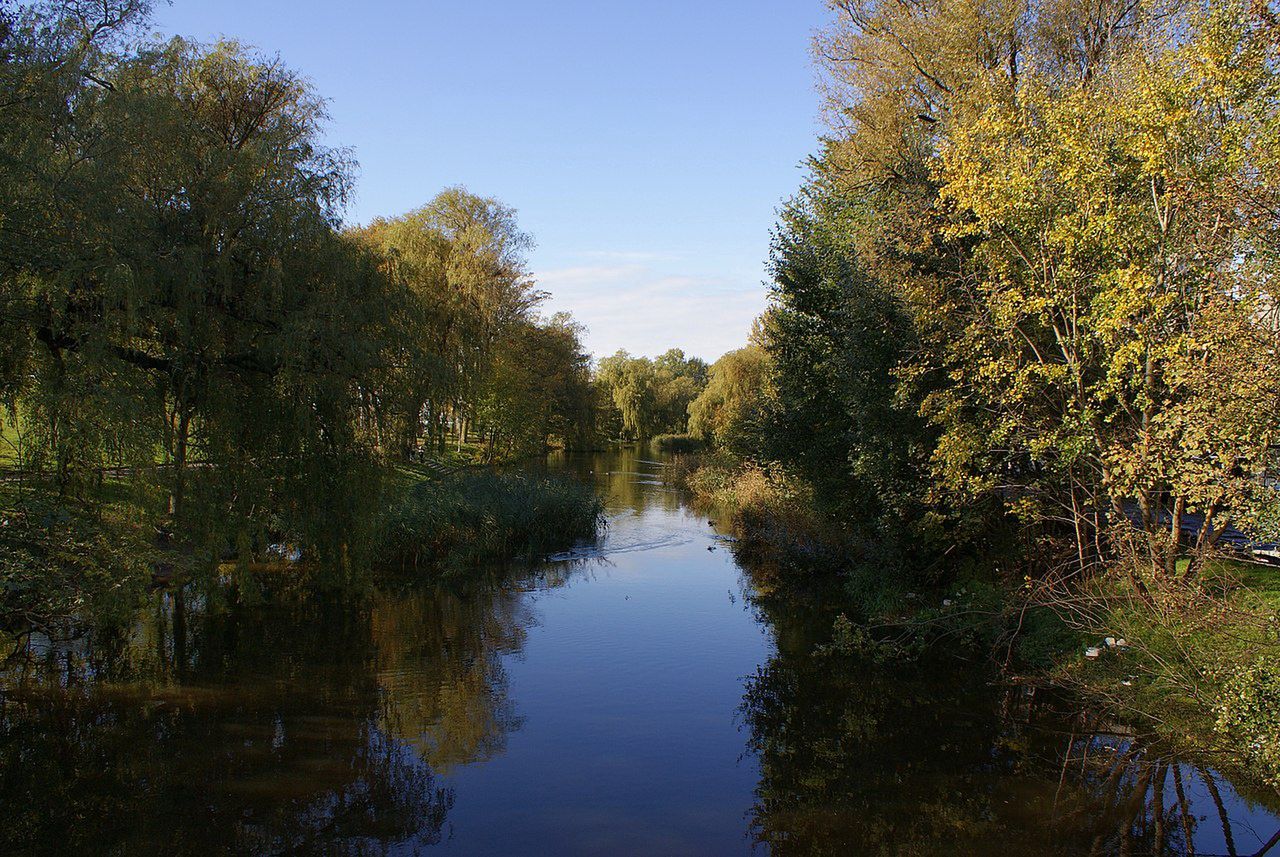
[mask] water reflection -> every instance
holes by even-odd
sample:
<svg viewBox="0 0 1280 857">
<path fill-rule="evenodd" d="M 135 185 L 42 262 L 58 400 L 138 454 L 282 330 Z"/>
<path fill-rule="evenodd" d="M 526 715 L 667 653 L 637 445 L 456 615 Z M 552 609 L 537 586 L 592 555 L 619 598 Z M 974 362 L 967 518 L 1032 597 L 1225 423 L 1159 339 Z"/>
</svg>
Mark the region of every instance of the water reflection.
<svg viewBox="0 0 1280 857">
<path fill-rule="evenodd" d="M 1175 760 L 1116 724 L 1103 723 L 1054 699 L 1038 699 L 1028 689 L 995 685 L 971 662 L 948 661 L 907 665 L 879 663 L 818 645 L 831 613 L 765 605 L 765 613 L 779 631 L 777 654 L 747 682 L 741 714 L 762 771 L 749 821 L 754 842 L 772 854 L 993 854 L 1007 848 L 1022 854 L 1127 855 L 1261 854 L 1280 841 L 1276 794 L 1263 794 L 1263 805 L 1247 800 L 1210 771 Z"/>
<path fill-rule="evenodd" d="M 623 447 L 612 451 L 581 454 L 556 453 L 548 457 L 547 466 L 593 483 L 605 501 L 609 530 L 607 538 L 578 546 L 550 557 L 551 563 L 575 562 L 589 565 L 615 555 L 656 550 L 690 544 L 695 540 L 684 526 L 672 526 L 684 510 L 685 496 L 665 479 L 668 463 L 652 457 L 655 453 L 639 447 Z"/>
<path fill-rule="evenodd" d="M 627 451 L 553 462 L 596 483 L 608 499 L 608 537 L 536 568 L 355 598 L 324 598 L 266 577 L 258 607 L 195 592 L 158 594 L 133 628 L 57 644 L 36 640 L 0 686 L 0 853 L 363 853 L 744 854 L 812 855 L 881 854 L 1245 855 L 1265 852 L 1279 826 L 1274 793 L 1241 794 L 1211 772 L 1173 758 L 1114 723 L 1094 721 L 1059 700 L 1000 685 L 973 662 L 877 663 L 828 646 L 840 592 L 780 595 L 762 573 L 740 570 L 704 515 L 694 515 L 661 480 L 663 465 L 647 454 Z"/>
<path fill-rule="evenodd" d="M 533 619 L 520 590 L 484 586 L 461 592 L 443 588 L 404 597 L 377 596 L 370 625 L 377 654 L 377 680 L 383 699 L 383 728 L 413 749 L 434 770 L 446 774 L 453 766 L 491 759 L 505 750 L 507 734 L 522 725 L 509 691 L 503 656 L 520 652 Z"/>
<path fill-rule="evenodd" d="M 12 668 L 0 718 L 0 853 L 251 853 L 314 852 L 349 854 L 383 853 L 391 844 L 411 853 L 441 840 L 455 797 L 439 778 L 452 766 L 501 754 L 507 733 L 521 725 L 506 690 L 501 657 L 520 649 L 528 622 L 518 593 L 495 587 L 473 587 L 463 595 L 444 588 L 400 597 L 384 596 L 357 605 L 281 591 L 268 597 L 268 606 L 215 612 L 193 609 L 164 594 L 130 634 L 106 634 L 92 644 L 36 647 L 30 658 Z"/>
<path fill-rule="evenodd" d="M 594 482 L 605 499 L 607 508 L 615 515 L 641 517 L 651 511 L 679 512 L 685 499 L 682 493 L 664 482 L 664 473 L 668 464 L 656 457 L 654 452 L 637 447 L 624 447 L 616 450 L 586 454 L 554 454 L 548 458 L 548 467 Z"/>
<path fill-rule="evenodd" d="M 1233 785 L 1205 767 L 1183 761 L 1163 751 L 1160 746 L 1129 734 L 1093 731 L 1102 727 L 1087 716 L 1080 718 L 1086 735 L 1070 734 L 1061 756 L 1062 782 L 1073 786 L 1055 805 L 1054 822 L 1059 829 L 1094 829 L 1088 854 L 1265 855 L 1280 843 L 1280 825 L 1275 818 L 1276 795 L 1262 792 L 1260 802 L 1238 793 Z"/>
</svg>

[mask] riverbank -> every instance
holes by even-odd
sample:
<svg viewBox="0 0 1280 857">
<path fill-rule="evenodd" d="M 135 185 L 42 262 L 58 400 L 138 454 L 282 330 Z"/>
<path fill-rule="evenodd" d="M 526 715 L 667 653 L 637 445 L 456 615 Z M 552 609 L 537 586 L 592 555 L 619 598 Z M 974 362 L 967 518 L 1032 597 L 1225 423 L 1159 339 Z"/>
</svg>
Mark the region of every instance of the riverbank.
<svg viewBox="0 0 1280 857">
<path fill-rule="evenodd" d="M 448 576 L 403 576 L 404 584 L 373 586 L 363 597 L 308 586 L 285 565 L 259 575 L 260 598 L 218 604 L 178 588 L 151 592 L 125 634 L 104 633 L 78 641 L 37 641 L 0 687 L 0 852 L 38 855 L 88 851 L 165 854 L 408 851 L 454 854 L 558 853 L 841 854 L 1186 854 L 1256 853 L 1277 828 L 1280 804 L 1065 703 L 1066 697 L 997 681 L 992 664 L 944 648 L 902 662 L 853 645 L 837 619 L 851 601 L 832 576 L 814 575 L 804 587 L 781 587 L 774 572 L 738 560 L 728 548 L 727 517 L 707 514 L 663 481 L 669 459 L 632 447 L 600 454 L 550 456 L 545 471 L 586 483 L 605 501 L 608 526 L 599 541 L 545 561 Z"/>
<path fill-rule="evenodd" d="M 490 562 L 534 557 L 570 547 L 577 541 L 593 537 L 602 524 L 602 502 L 588 486 L 562 478 L 512 471 L 500 473 L 482 469 L 458 471 L 408 484 L 377 522 L 371 556 L 378 567 L 418 573 L 425 570 L 452 572 Z"/>
<path fill-rule="evenodd" d="M 363 474 L 363 491 L 348 485 L 351 507 L 334 512 L 330 531 L 324 531 L 325 510 L 303 507 L 308 498 L 290 496 L 295 508 L 257 509 L 251 518 L 233 513 L 193 515 L 190 525 L 177 527 L 165 513 L 168 496 L 144 474 L 112 475 L 76 495 L 60 495 L 53 486 L 33 479 L 0 482 L 0 632 L 19 641 L 34 631 L 52 637 L 75 636 L 90 627 L 115 625 L 131 616 L 149 589 L 197 583 L 203 589 L 252 590 L 255 571 L 296 573 L 317 586 L 362 586 L 371 580 L 456 574 L 487 564 L 536 557 L 593 537 L 601 524 L 601 502 L 587 485 L 544 474 L 457 467 L 434 461 L 373 468 Z"/>
<path fill-rule="evenodd" d="M 810 585 L 815 577 L 838 579 L 858 612 L 841 618 L 835 644 L 848 649 L 874 650 L 879 657 L 910 658 L 930 649 L 962 649 L 997 662 L 1007 680 L 1021 684 L 1069 689 L 1098 711 L 1260 787 L 1280 790 L 1280 576 L 1269 567 L 1219 558 L 1192 584 L 1179 575 L 1148 581 L 1146 593 L 1135 593 L 1126 574 L 1104 573 L 1084 581 L 1050 582 L 1012 573 L 1016 561 L 960 562 L 947 573 L 918 577 L 908 586 L 835 522 L 821 513 L 805 483 L 781 469 L 739 462 L 724 454 L 679 459 L 668 478 L 685 488 L 731 530 L 743 558 L 771 571 L 772 585 L 782 589 Z"/>
</svg>

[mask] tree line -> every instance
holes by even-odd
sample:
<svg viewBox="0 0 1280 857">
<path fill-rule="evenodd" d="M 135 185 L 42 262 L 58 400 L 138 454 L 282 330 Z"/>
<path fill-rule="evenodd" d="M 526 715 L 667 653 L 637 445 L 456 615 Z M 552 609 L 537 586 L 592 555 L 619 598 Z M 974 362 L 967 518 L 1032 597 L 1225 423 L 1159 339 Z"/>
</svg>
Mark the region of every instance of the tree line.
<svg viewBox="0 0 1280 857">
<path fill-rule="evenodd" d="M 623 350 L 599 361 L 595 378 L 600 391 L 599 427 L 604 436 L 629 441 L 647 440 L 661 434 L 683 434 L 689 422 L 689 407 L 707 386 L 709 368 L 701 358 L 686 356 L 682 349 L 672 348 L 655 358 L 633 356 Z"/>
<path fill-rule="evenodd" d="M 712 366 L 709 399 L 694 404 L 696 430 L 750 456 L 784 463 L 811 483 L 827 509 L 865 536 L 928 552 L 979 539 L 997 521 L 1010 522 L 1039 567 L 1070 578 L 1123 562 L 1140 592 L 1162 580 L 1195 578 L 1214 549 L 1230 541 L 1272 541 L 1279 535 L 1274 475 L 1280 412 L 1280 338 L 1274 295 L 1280 239 L 1280 31 L 1274 3 L 1121 0 L 970 3 L 936 0 L 909 4 L 832 0 L 832 21 L 814 40 L 829 129 L 803 187 L 784 209 L 772 246 L 772 300 L 750 347 Z"/>
<path fill-rule="evenodd" d="M 342 218 L 355 184 L 352 156 L 324 143 L 325 103 L 302 76 L 276 59 L 229 40 L 208 45 L 146 36 L 149 10 L 146 0 L 53 0 L 0 6 L 0 397 L 8 484 L 53 490 L 55 511 L 100 514 L 114 480 L 155 517 L 161 543 L 180 529 L 191 542 L 218 533 L 309 528 L 309 541 L 339 556 L 367 515 L 386 465 L 460 448 L 487 462 L 593 441 L 598 396 L 580 327 L 567 315 L 541 316 L 543 298 L 526 265 L 531 243 L 510 207 L 455 186 L 407 214 L 353 228 Z"/>
</svg>

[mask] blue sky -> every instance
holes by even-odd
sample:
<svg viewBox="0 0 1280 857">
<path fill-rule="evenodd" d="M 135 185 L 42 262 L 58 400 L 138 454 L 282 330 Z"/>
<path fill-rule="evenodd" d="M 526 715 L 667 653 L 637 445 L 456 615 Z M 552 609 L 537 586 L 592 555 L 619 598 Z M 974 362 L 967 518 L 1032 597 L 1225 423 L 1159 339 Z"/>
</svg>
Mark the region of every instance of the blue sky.
<svg viewBox="0 0 1280 857">
<path fill-rule="evenodd" d="M 530 263 L 542 287 L 554 294 L 545 311 L 568 309 L 588 327 L 587 344 L 598 356 L 619 349 L 650 355 L 674 346 L 710 359 L 744 342 L 752 319 L 765 306 L 764 263 L 777 206 L 797 188 L 820 129 L 808 43 L 826 16 L 822 0 L 653 0 L 645 3 L 610 0 L 370 0 L 178 0 L 155 8 L 158 30 L 208 41 L 225 34 L 274 54 L 307 76 L 330 104 L 329 143 L 350 147 L 360 164 L 359 192 L 349 217 L 358 222 L 411 210 L 448 185 L 459 184 L 512 205 L 538 244 Z"/>
</svg>

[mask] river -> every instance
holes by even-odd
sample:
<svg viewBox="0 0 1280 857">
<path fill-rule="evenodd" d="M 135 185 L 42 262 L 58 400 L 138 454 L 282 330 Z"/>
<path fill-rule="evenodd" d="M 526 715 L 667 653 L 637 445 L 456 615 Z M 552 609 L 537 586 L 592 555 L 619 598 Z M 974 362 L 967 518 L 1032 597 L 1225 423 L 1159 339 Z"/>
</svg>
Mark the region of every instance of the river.
<svg viewBox="0 0 1280 857">
<path fill-rule="evenodd" d="M 279 576 L 253 604 L 219 604 L 162 591 L 128 632 L 34 648 L 28 661 L 9 667 L 0 714 L 0 852 L 29 854 L 494 854 L 601 855 L 866 854 L 1255 854 L 1280 830 L 1276 794 L 1243 794 L 1212 772 L 1164 755 L 1127 731 L 996 681 L 983 665 L 943 655 L 924 663 L 873 663 L 825 648 L 839 602 L 772 593 L 763 574 L 740 567 L 724 534 L 662 480 L 663 462 L 634 450 L 552 461 L 597 486 L 607 499 L 608 528 L 601 539 L 537 565 L 352 598 L 319 597 Z"/>
</svg>

